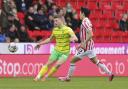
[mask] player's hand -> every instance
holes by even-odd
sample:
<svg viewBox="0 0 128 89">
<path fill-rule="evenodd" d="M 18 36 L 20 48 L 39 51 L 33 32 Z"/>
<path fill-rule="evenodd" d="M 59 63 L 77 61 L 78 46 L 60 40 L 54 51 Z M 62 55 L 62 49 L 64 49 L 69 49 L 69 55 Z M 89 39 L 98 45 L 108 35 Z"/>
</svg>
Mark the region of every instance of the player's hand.
<svg viewBox="0 0 128 89">
<path fill-rule="evenodd" d="M 39 49 L 41 45 L 39 44 L 37 44 L 34 48 L 35 50 L 39 50 Z"/>
<path fill-rule="evenodd" d="M 83 43 L 80 43 L 76 48 L 76 50 L 79 50 L 79 48 L 85 49 L 85 47 Z"/>
<path fill-rule="evenodd" d="M 70 38 L 70 42 L 74 43 L 76 41 L 72 38 Z"/>
<path fill-rule="evenodd" d="M 78 49 L 82 46 L 81 45 L 80 43 L 77 47 L 76 45 L 76 50 L 80 50 Z"/>
<path fill-rule="evenodd" d="M 86 48 L 85 45 L 86 45 L 83 41 L 81 44 L 81 47 L 85 49 Z"/>
</svg>

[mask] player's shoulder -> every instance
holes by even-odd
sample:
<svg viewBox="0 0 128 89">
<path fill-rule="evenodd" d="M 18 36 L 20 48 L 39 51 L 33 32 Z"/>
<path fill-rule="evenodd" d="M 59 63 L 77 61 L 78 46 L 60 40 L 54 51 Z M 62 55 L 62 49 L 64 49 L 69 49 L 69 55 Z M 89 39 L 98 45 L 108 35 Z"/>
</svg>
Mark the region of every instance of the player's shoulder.
<svg viewBox="0 0 128 89">
<path fill-rule="evenodd" d="M 59 31 L 57 27 L 54 27 L 52 30 L 52 34 L 54 34 Z"/>
<path fill-rule="evenodd" d="M 58 27 L 54 27 L 52 31 L 53 32 L 58 32 L 59 31 Z"/>
<path fill-rule="evenodd" d="M 59 28 L 55 27 L 54 26 L 53 31 L 58 29 Z"/>
<path fill-rule="evenodd" d="M 90 23 L 91 25 L 91 22 L 89 18 L 84 18 L 82 22 L 83 23 Z"/>
<path fill-rule="evenodd" d="M 82 24 L 85 24 L 89 26 L 92 26 L 92 24 L 89 18 L 84 18 L 84 21 L 83 19 Z"/>
<path fill-rule="evenodd" d="M 64 25 L 64 29 L 67 30 L 72 30 L 72 28 L 68 26 Z"/>
</svg>

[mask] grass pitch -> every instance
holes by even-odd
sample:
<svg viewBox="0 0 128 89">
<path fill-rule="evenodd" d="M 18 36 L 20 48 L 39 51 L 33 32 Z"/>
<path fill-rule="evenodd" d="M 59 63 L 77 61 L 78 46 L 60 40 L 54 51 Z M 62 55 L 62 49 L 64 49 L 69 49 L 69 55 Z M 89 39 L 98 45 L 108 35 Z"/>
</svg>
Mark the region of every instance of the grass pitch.
<svg viewBox="0 0 128 89">
<path fill-rule="evenodd" d="M 27 77 L 23 77 L 25 78 L 0 78 L 0 89 L 128 89 L 128 77 L 115 77 L 113 81 L 111 82 L 108 81 L 108 78 L 104 77 L 76 77 L 72 78 L 72 81 L 68 82 L 61 82 L 56 79 L 58 78 L 49 78 L 47 81 L 43 82 L 42 81 L 36 82 L 33 81 L 33 78 Z"/>
</svg>

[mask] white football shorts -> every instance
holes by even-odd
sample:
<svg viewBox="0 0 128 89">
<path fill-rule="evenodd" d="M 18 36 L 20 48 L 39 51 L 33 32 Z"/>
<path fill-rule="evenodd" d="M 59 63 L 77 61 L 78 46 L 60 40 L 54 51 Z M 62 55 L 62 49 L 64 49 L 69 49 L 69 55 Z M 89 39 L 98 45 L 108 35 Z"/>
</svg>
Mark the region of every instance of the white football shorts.
<svg viewBox="0 0 128 89">
<path fill-rule="evenodd" d="M 96 57 L 96 54 L 94 50 L 89 50 L 85 51 L 84 49 L 80 48 L 77 50 L 76 49 L 75 57 L 77 57 L 81 59 L 83 59 L 83 57 L 88 56 L 86 57 L 90 58 Z"/>
</svg>

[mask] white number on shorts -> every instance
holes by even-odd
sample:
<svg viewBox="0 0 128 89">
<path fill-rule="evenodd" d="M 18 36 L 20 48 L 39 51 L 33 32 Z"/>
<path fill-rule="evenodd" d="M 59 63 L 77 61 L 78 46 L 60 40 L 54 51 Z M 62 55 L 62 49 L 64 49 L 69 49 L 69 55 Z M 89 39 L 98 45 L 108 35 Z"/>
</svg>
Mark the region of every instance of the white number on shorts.
<svg viewBox="0 0 128 89">
<path fill-rule="evenodd" d="M 82 54 L 84 51 L 84 49 L 80 48 L 79 47 L 77 54 L 78 55 Z"/>
</svg>

